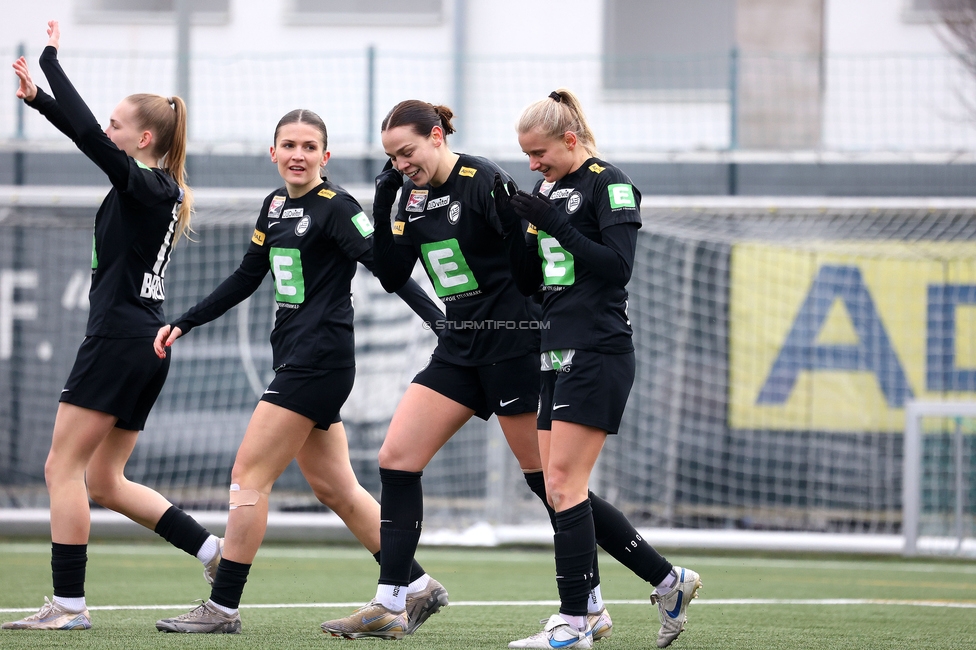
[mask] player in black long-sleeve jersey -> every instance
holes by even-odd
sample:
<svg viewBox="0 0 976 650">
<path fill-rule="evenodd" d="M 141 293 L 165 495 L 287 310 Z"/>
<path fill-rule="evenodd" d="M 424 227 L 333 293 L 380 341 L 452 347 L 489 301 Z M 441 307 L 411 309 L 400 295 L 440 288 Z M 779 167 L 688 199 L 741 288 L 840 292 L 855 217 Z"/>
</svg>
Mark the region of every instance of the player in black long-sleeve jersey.
<svg viewBox="0 0 976 650">
<path fill-rule="evenodd" d="M 511 239 L 511 265 L 520 290 L 527 295 L 543 291 L 542 380 L 538 425 L 548 495 L 555 512 L 554 551 L 560 607 L 539 633 L 509 644 L 510 648 L 590 647 L 596 637 L 586 616 L 594 606 L 589 571 L 597 544 L 655 588 L 650 600 L 658 604 L 661 625 L 656 645 L 666 648 L 684 629 L 687 606 L 702 584 L 696 572 L 670 564 L 645 542 L 621 512 L 588 490 L 589 476 L 609 434 L 616 434 L 635 376 L 635 355 L 627 306 L 627 285 L 633 268 L 640 217 L 640 194 L 623 171 L 597 157 L 594 138 L 575 94 L 562 88 L 525 109 L 517 126 L 520 146 L 529 159 L 530 168 L 544 175 L 531 194 L 518 192 L 498 211 L 512 222 L 528 222 L 525 236 Z"/>
<path fill-rule="evenodd" d="M 419 258 L 447 312 L 437 345 L 427 366 L 416 375 L 397 407 L 379 454 L 381 484 L 381 568 L 375 600 L 348 617 L 324 622 L 322 628 L 335 636 L 399 638 L 415 624 L 403 590 L 411 581 L 410 569 L 421 533 L 423 515 L 422 472 L 434 455 L 474 414 L 486 420 L 495 414 L 529 485 L 543 485 L 535 418 L 539 386 L 537 306 L 518 292 L 509 269 L 504 230 L 496 215 L 491 193 L 494 175 L 508 175 L 486 158 L 451 152 L 446 137 L 454 132 L 451 109 L 411 99 L 394 106 L 381 125 L 383 147 L 392 160 L 378 178 L 373 202 L 375 259 L 379 277 L 387 291 L 396 290 L 408 279 Z M 399 186 L 403 186 L 395 221 L 389 222 Z"/>
<path fill-rule="evenodd" d="M 246 579 L 267 527 L 268 499 L 274 482 L 294 458 L 319 499 L 339 515 L 364 546 L 380 560 L 380 506 L 359 484 L 350 464 L 347 439 L 338 414 L 352 387 L 355 373 L 351 284 L 358 262 L 373 271 L 372 226 L 356 200 L 339 186 L 319 177 L 329 158 L 326 125 L 316 113 L 298 108 L 282 117 L 276 128 L 270 154 L 286 184 L 266 197 L 247 250 L 238 269 L 203 300 L 158 333 L 154 347 L 160 358 L 178 337 L 217 318 L 255 292 L 269 271 L 273 274 L 277 312 L 271 339 L 275 377 L 256 406 L 233 466 L 229 515 L 223 552 L 209 600 L 186 614 L 157 622 L 157 628 L 166 632 L 237 633 L 241 627 L 238 609 Z M 414 561 L 409 573 L 414 584 L 409 601 L 418 621 L 439 605 L 430 593 L 442 587 Z M 442 320 L 444 315 L 416 282 L 409 281 L 397 293 L 427 323 Z"/>
<path fill-rule="evenodd" d="M 61 395 L 45 472 L 50 497 L 54 599 L 43 606 L 38 613 L 2 626 L 6 629 L 59 630 L 91 628 L 84 589 L 90 521 L 89 498 L 153 530 L 179 548 L 198 557 L 205 566 L 204 576 L 211 581 L 220 557 L 218 539 L 152 489 L 127 480 L 122 472 L 165 380 L 170 360 L 151 353 L 153 336 L 163 322 L 164 276 L 175 242 L 189 226 L 191 195 L 185 181 L 186 109 L 181 99 L 144 94 L 128 96 L 115 108 L 104 132 L 65 74 L 58 61 L 59 25 L 55 20 L 48 24 L 48 43 L 39 61 L 54 97 L 35 86 L 23 56 L 12 65 L 20 81 L 17 95 L 66 135 L 107 175 L 112 187 L 95 215 L 89 315 L 85 338 Z"/>
</svg>

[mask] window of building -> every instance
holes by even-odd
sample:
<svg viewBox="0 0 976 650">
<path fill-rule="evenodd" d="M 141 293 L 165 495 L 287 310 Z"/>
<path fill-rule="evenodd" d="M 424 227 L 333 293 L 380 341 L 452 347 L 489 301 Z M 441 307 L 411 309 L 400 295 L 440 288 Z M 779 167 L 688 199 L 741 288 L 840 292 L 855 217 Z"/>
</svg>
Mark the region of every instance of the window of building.
<svg viewBox="0 0 976 650">
<path fill-rule="evenodd" d="M 723 101 L 728 99 L 730 55 L 735 42 L 734 0 L 604 0 L 603 85 L 610 98 L 691 101 Z"/>
<path fill-rule="evenodd" d="M 176 0 L 79 0 L 77 8 L 79 21 L 90 23 L 169 24 L 175 20 Z M 229 20 L 229 10 L 230 0 L 188 0 L 192 15 L 191 19 L 194 24 L 226 24 Z"/>
<path fill-rule="evenodd" d="M 358 25 L 414 25 L 437 24 L 443 21 L 443 0 L 412 0 L 408 2 L 401 0 L 290 0 L 286 21 L 294 25 L 315 24 Z"/>
</svg>

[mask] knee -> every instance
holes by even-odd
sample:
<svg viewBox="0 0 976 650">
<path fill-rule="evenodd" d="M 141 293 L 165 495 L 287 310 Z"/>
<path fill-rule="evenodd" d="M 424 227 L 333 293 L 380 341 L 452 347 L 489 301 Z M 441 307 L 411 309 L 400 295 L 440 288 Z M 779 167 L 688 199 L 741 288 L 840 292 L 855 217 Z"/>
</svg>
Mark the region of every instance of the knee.
<svg viewBox="0 0 976 650">
<path fill-rule="evenodd" d="M 547 478 L 546 485 L 547 496 L 550 503 L 555 510 L 559 511 L 562 505 L 573 498 L 568 474 L 555 468 L 550 468 Z"/>
<path fill-rule="evenodd" d="M 86 482 L 89 498 L 101 506 L 114 510 L 114 503 L 115 497 L 119 492 L 121 482 L 120 477 L 108 476 L 97 473 L 88 473 L 86 476 Z"/>
<path fill-rule="evenodd" d="M 394 451 L 388 444 L 384 443 L 381 447 L 378 454 L 378 463 L 379 467 L 390 469 L 402 469 L 399 465 L 399 461 L 402 461 L 402 456 Z"/>
</svg>

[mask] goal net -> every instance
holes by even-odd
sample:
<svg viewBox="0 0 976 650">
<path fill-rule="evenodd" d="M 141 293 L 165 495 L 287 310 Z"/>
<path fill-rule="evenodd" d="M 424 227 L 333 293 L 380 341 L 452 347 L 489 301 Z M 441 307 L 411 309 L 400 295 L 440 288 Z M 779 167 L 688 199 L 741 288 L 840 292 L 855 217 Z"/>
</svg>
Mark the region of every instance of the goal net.
<svg viewBox="0 0 976 650">
<path fill-rule="evenodd" d="M 628 305 L 637 351 L 637 376 L 619 436 L 610 436 L 590 487 L 622 509 L 638 526 L 901 534 L 902 530 L 905 407 L 909 401 L 976 400 L 976 202 L 911 200 L 646 199 Z M 46 506 L 43 472 L 58 397 L 85 329 L 92 216 L 102 193 L 68 197 L 50 189 L 5 196 L 0 211 L 0 507 Z M 255 404 L 271 377 L 269 335 L 275 306 L 270 287 L 263 287 L 248 301 L 177 343 L 168 381 L 126 471 L 188 509 L 224 509 L 234 455 Z M 367 272 L 355 278 L 357 373 L 355 390 L 342 411 L 356 474 L 367 489 L 379 495 L 376 455 L 397 402 L 436 339 L 397 297 L 388 295 Z M 431 526 L 464 527 L 477 522 L 546 524 L 542 508 L 528 490 L 495 422 L 467 424 L 425 470 L 426 519 Z M 167 315 L 175 316 L 207 294 L 237 266 L 250 238 L 260 194 L 201 192 L 193 242 L 180 243 L 167 274 Z M 919 458 L 929 486 L 921 495 L 923 512 L 947 511 L 943 526 L 955 531 L 959 479 L 966 499 L 960 514 L 965 536 L 972 537 L 976 512 L 976 466 L 972 420 L 926 419 Z M 296 511 L 321 509 L 293 464 L 276 484 L 271 508 Z M 963 454 L 951 461 L 935 452 L 952 446 L 958 428 Z M 927 532 L 941 519 L 926 518 Z"/>
</svg>

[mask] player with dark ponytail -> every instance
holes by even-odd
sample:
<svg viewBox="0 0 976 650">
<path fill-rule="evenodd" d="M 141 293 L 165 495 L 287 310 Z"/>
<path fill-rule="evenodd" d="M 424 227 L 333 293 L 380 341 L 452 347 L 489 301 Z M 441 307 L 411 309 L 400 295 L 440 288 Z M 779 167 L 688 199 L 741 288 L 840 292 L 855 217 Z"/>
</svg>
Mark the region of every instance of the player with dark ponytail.
<svg viewBox="0 0 976 650">
<path fill-rule="evenodd" d="M 510 178 L 500 167 L 486 158 L 455 153 L 448 147 L 447 136 L 454 132 L 450 108 L 412 99 L 394 106 L 381 124 L 382 142 L 390 162 L 377 178 L 373 206 L 375 225 L 374 246 L 377 274 L 388 292 L 403 286 L 419 258 L 438 296 L 446 304 L 446 320 L 438 324 L 439 340 L 427 365 L 417 374 L 398 405 L 379 454 L 381 484 L 381 567 L 376 598 L 351 616 L 323 623 L 323 629 L 335 636 L 401 638 L 421 622 L 404 602 L 404 588 L 411 583 L 410 567 L 420 538 L 423 516 L 422 471 L 439 449 L 474 415 L 486 420 L 494 413 L 529 483 L 543 485 L 535 418 L 539 390 L 537 306 L 518 292 L 509 269 L 506 237 L 512 236 L 514 228 L 504 228 L 496 213 L 492 193 L 494 177 Z M 449 600 L 444 589 L 432 596 L 432 607 L 420 614 L 426 618 Z M 396 195 L 403 186 L 394 221 L 390 221 Z"/>
</svg>

